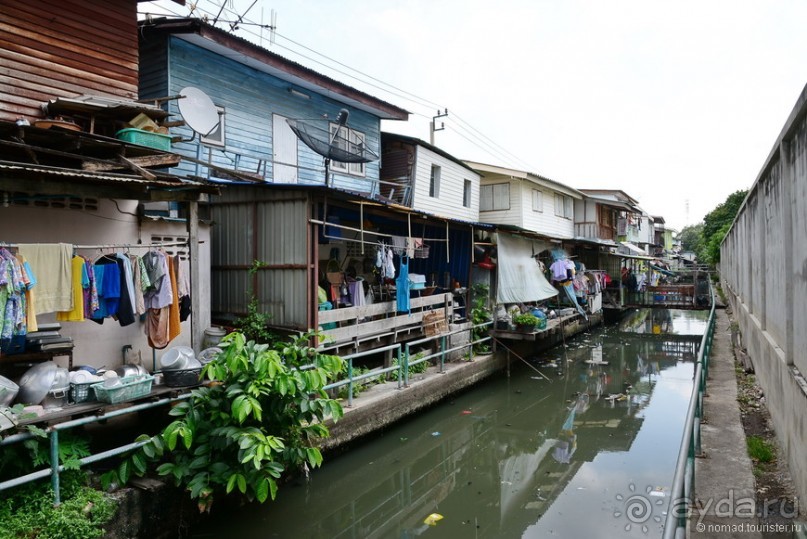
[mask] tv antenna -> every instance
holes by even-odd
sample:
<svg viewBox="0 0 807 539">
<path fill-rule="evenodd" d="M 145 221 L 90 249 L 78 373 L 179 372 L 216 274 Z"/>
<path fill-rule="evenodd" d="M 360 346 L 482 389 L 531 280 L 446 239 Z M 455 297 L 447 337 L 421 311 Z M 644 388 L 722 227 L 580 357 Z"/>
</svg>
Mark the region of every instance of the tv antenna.
<svg viewBox="0 0 807 539">
<path fill-rule="evenodd" d="M 301 120 L 287 119 L 286 121 L 297 137 L 307 146 L 316 153 L 324 157 L 325 169 L 325 185 L 329 187 L 329 169 L 331 160 L 346 163 L 367 163 L 377 160 L 379 156 L 367 147 L 362 140 L 350 139 L 346 126 L 349 115 L 349 110 L 343 108 L 339 112 L 336 119 L 336 125 L 332 125 L 328 120 Z"/>
</svg>

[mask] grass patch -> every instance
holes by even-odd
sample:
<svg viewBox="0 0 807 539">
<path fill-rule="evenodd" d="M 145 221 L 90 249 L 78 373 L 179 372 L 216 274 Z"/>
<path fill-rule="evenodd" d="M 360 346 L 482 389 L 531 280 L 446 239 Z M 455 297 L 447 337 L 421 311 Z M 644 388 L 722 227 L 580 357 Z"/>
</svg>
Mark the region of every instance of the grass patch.
<svg viewBox="0 0 807 539">
<path fill-rule="evenodd" d="M 774 452 L 772 447 L 766 440 L 759 436 L 751 436 L 747 438 L 747 445 L 749 456 L 755 460 L 762 463 L 767 463 L 773 461 L 774 457 Z"/>
</svg>

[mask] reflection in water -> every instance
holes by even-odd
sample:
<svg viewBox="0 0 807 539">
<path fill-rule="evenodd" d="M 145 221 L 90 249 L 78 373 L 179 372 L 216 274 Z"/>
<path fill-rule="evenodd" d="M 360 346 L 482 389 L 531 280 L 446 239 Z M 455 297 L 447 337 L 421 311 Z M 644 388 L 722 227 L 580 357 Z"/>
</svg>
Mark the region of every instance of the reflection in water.
<svg viewBox="0 0 807 539">
<path fill-rule="evenodd" d="M 619 322 L 619 331 L 643 334 L 666 335 L 701 336 L 704 332 L 708 322 L 709 311 L 694 311 L 663 309 L 633 309 Z"/>
<path fill-rule="evenodd" d="M 678 333 L 672 340 L 624 332 L 615 327 L 594 331 L 533 359 L 552 382 L 544 380 L 529 368 L 516 369 L 510 378 L 498 377 L 387 431 L 374 440 L 328 461 L 305 482 L 281 487 L 276 501 L 263 507 L 251 507 L 216 529 L 210 527 L 196 536 L 319 538 L 380 538 L 437 537 L 443 538 L 640 537 L 659 537 L 691 387 L 698 338 L 684 339 Z M 685 318 L 700 316 L 696 311 L 670 312 L 668 328 L 688 327 Z M 629 500 L 647 500 L 648 513 L 638 518 L 627 511 Z M 423 521 L 433 512 L 445 517 L 431 526 Z M 644 315 L 644 320 L 665 322 L 656 315 Z"/>
</svg>

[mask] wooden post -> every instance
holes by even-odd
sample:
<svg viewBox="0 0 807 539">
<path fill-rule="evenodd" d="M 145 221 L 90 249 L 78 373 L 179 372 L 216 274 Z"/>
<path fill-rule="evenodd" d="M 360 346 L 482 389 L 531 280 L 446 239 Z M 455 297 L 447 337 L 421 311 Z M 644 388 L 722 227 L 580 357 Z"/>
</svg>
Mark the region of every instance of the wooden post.
<svg viewBox="0 0 807 539">
<path fill-rule="evenodd" d="M 200 265 L 198 223 L 198 202 L 193 201 L 188 203 L 188 220 L 187 225 L 188 233 L 190 284 L 191 308 L 191 347 L 197 350 L 201 349 L 204 329 L 210 324 L 210 309 L 202 310 L 202 294 L 203 286 L 200 275 Z M 208 285 L 207 303 L 209 304 L 209 283 Z"/>
</svg>

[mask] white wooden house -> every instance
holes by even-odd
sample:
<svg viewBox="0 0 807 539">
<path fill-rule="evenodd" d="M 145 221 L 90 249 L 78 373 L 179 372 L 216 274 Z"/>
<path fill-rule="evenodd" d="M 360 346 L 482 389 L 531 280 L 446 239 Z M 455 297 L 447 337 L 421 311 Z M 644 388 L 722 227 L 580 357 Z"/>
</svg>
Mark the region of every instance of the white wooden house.
<svg viewBox="0 0 807 539">
<path fill-rule="evenodd" d="M 479 221 L 479 196 L 480 174 L 461 161 L 433 145 L 412 137 L 389 133 L 382 133 L 381 186 L 381 194 L 393 201 L 423 212 L 471 222 Z"/>
<path fill-rule="evenodd" d="M 475 162 L 466 161 L 466 164 L 481 174 L 479 205 L 479 220 L 488 223 L 509 225 L 537 233 L 550 238 L 570 240 L 574 238 L 574 201 L 582 199 L 583 195 L 579 190 L 530 172 Z"/>
</svg>

